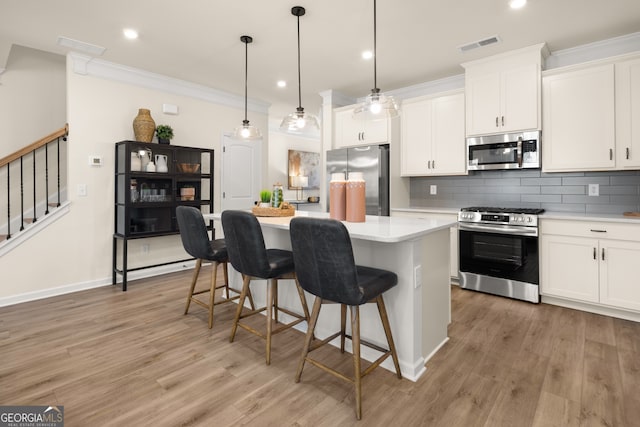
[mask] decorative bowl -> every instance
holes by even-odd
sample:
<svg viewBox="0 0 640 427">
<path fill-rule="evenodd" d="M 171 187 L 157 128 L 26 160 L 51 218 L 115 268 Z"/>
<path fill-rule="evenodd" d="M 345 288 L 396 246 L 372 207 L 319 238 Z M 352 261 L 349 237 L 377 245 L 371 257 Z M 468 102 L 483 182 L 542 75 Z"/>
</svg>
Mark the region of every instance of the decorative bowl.
<svg viewBox="0 0 640 427">
<path fill-rule="evenodd" d="M 319 196 L 309 196 L 307 200 L 311 203 L 318 203 L 319 201 Z"/>
<path fill-rule="evenodd" d="M 200 166 L 200 164 L 185 163 L 178 163 L 178 168 L 179 172 L 186 173 L 195 173 L 199 170 Z"/>
</svg>

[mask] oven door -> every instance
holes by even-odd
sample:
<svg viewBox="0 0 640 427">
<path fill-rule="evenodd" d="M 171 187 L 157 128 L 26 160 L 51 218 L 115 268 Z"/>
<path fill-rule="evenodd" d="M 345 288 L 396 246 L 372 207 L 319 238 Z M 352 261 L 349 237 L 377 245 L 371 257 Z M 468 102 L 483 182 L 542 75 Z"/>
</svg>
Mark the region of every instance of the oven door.
<svg viewBox="0 0 640 427">
<path fill-rule="evenodd" d="M 487 276 L 535 285 L 539 285 L 539 266 L 537 230 L 532 231 L 535 235 L 509 233 L 509 227 L 503 227 L 500 231 L 495 231 L 488 227 L 459 224 L 459 268 L 462 273 L 471 273 L 482 276 Z"/>
</svg>

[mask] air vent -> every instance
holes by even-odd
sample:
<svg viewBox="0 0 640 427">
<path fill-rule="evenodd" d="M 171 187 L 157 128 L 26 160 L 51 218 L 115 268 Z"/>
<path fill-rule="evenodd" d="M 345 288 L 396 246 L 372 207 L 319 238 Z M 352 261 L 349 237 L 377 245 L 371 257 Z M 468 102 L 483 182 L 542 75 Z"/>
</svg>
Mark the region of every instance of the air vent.
<svg viewBox="0 0 640 427">
<path fill-rule="evenodd" d="M 461 52 L 465 52 L 481 47 L 497 43 L 501 41 L 499 36 L 495 35 L 481 40 L 476 41 L 463 45 L 459 46 L 458 48 Z"/>
</svg>

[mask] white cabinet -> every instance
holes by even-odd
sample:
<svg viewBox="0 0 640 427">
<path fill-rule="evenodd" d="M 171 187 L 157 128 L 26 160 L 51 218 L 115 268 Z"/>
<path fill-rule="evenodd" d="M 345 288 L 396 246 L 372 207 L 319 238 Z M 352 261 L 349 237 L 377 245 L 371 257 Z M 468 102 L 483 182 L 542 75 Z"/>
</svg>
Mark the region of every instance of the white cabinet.
<svg viewBox="0 0 640 427">
<path fill-rule="evenodd" d="M 402 176 L 448 175 L 459 175 L 466 174 L 466 147 L 464 127 L 464 94 L 461 90 L 435 96 L 414 98 L 403 101 L 402 110 L 401 171 Z"/>
<path fill-rule="evenodd" d="M 455 226 L 450 229 L 450 276 L 455 279 L 458 279 L 459 261 L 458 249 L 459 245 L 458 228 Z M 457 213 L 436 213 L 412 211 L 403 211 L 393 210 L 390 216 L 407 217 L 421 219 L 446 219 L 454 221 L 457 221 Z"/>
<path fill-rule="evenodd" d="M 541 258 L 541 295 L 546 296 L 553 296 L 615 308 L 640 312 L 640 281 L 638 281 L 638 260 L 640 260 L 640 227 L 636 224 L 578 221 L 554 220 L 543 219 L 540 226 Z"/>
<path fill-rule="evenodd" d="M 603 170 L 615 168 L 614 64 L 603 65 L 565 72 L 545 74 L 542 81 L 543 91 L 543 121 L 544 129 L 542 141 L 543 171 L 562 171 Z"/>
<path fill-rule="evenodd" d="M 640 59 L 634 59 L 615 64 L 615 75 L 616 129 L 617 167 L 620 169 L 640 167 Z"/>
<path fill-rule="evenodd" d="M 511 52 L 462 64 L 465 69 L 466 117 L 466 135 L 471 136 L 540 129 L 541 67 L 544 43 Z"/>
<path fill-rule="evenodd" d="M 333 148 L 341 148 L 362 145 L 379 144 L 383 144 L 388 142 L 390 138 L 389 131 L 390 131 L 389 120 L 365 120 L 354 118 L 353 113 L 355 106 L 336 108 L 334 111 L 334 141 Z"/>
</svg>

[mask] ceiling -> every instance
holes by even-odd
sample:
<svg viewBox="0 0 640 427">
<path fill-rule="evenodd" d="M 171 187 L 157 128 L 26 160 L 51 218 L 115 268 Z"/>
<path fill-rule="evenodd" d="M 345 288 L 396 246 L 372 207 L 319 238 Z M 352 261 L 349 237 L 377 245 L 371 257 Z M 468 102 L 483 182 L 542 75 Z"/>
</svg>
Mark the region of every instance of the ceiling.
<svg viewBox="0 0 640 427">
<path fill-rule="evenodd" d="M 240 35 L 251 35 L 255 40 L 249 47 L 249 96 L 272 104 L 271 114 L 292 110 L 297 104 L 297 57 L 296 18 L 290 12 L 292 6 L 301 5 L 308 10 L 300 19 L 301 40 L 302 104 L 308 112 L 317 112 L 321 102 L 319 91 L 334 89 L 355 98 L 365 96 L 373 86 L 373 61 L 361 59 L 361 51 L 373 48 L 373 0 L 191 0 L 183 2 L 172 0 L 120 0 L 98 1 L 76 0 L 0 0 L 0 68 L 8 67 L 9 47 L 14 44 L 65 55 L 68 49 L 57 45 L 58 35 L 107 48 L 101 59 L 244 95 L 244 45 L 240 40 Z M 522 10 L 510 10 L 506 0 L 377 0 L 377 78 L 379 88 L 386 91 L 463 73 L 460 63 L 545 41 L 551 52 L 640 31 L 640 0 L 531 0 Z M 500 36 L 500 43 L 461 53 L 458 46 L 494 35 Z M 125 40 L 121 33 L 124 27 L 136 28 L 141 35 L 137 41 Z M 283 90 L 275 85 L 281 78 L 289 83 Z"/>
</svg>

